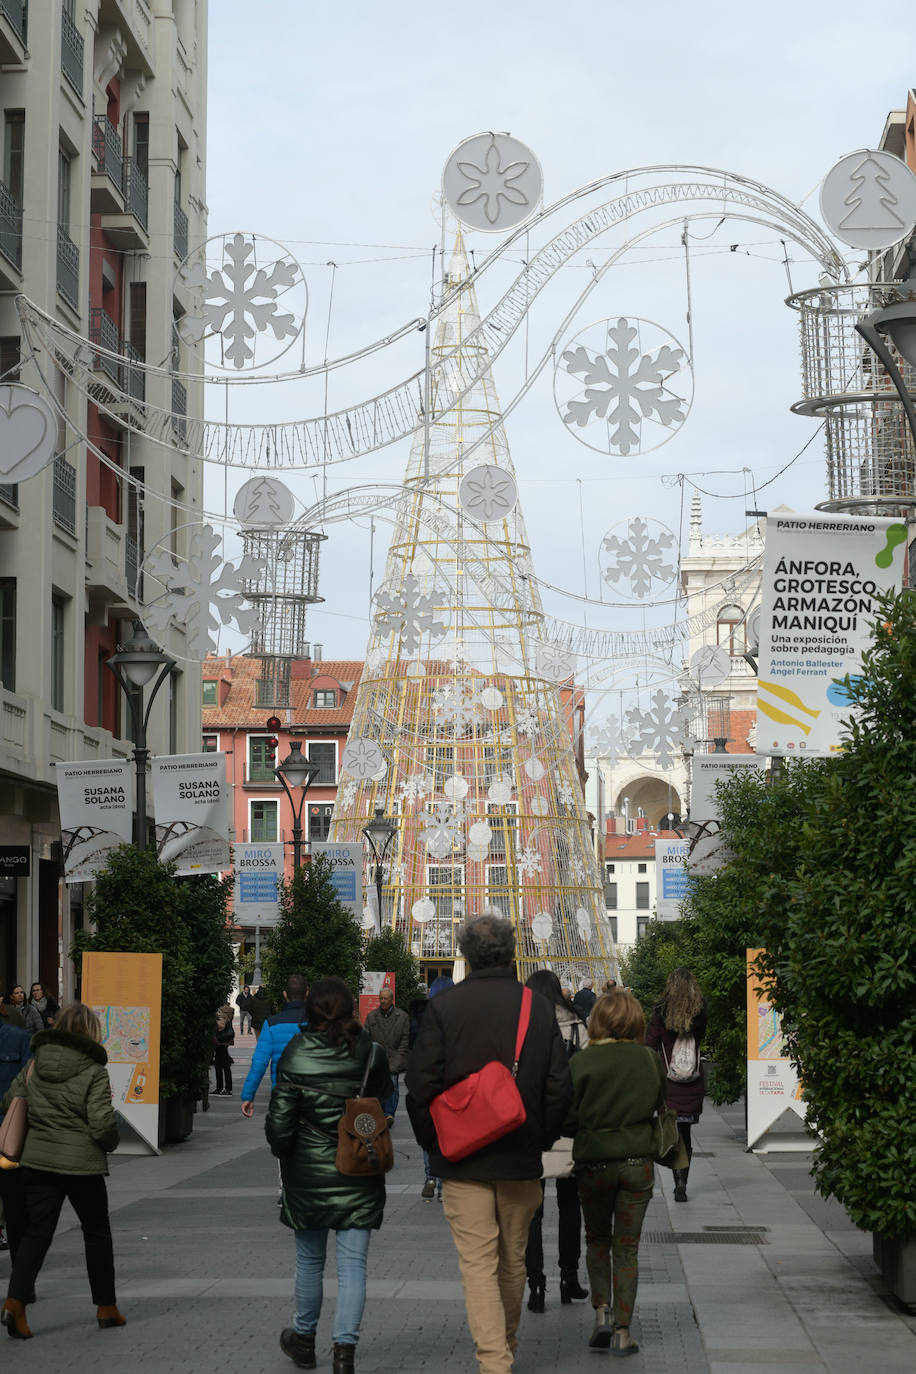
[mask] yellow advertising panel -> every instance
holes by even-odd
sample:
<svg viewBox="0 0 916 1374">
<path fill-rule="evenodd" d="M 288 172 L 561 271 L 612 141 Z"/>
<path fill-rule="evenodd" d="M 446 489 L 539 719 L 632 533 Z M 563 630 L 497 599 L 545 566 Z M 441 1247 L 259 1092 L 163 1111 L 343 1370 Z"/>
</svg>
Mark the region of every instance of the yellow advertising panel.
<svg viewBox="0 0 916 1374">
<path fill-rule="evenodd" d="M 100 1018 L 115 1109 L 132 1130 L 122 1130 L 121 1152 L 157 1151 L 158 1140 L 162 954 L 89 952 L 82 957 L 82 999 Z"/>
</svg>

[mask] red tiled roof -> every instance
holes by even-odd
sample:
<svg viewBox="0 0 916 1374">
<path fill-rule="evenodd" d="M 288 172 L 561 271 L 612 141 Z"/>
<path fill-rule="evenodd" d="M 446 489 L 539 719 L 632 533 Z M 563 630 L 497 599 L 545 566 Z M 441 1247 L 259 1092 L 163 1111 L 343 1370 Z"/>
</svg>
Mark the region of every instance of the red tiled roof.
<svg viewBox="0 0 916 1374">
<path fill-rule="evenodd" d="M 668 830 L 653 831 L 649 830 L 630 834 L 608 833 L 605 838 L 605 861 L 655 858 L 655 841 L 660 838 L 682 839 L 676 831 Z"/>
<path fill-rule="evenodd" d="M 358 684 L 365 664 L 361 661 L 322 660 L 311 665 L 324 687 L 330 679 L 342 685 L 339 703 L 335 709 L 315 709 L 311 707 L 313 679 L 310 671 L 302 672 L 309 661 L 296 661 L 297 674 L 291 674 L 289 710 L 255 706 L 256 686 L 261 670 L 261 660 L 242 655 L 209 657 L 202 665 L 202 679 L 230 684 L 223 707 L 205 706 L 201 709 L 203 730 L 236 727 L 264 728 L 270 715 L 278 714 L 284 728 L 349 726 L 355 704 Z"/>
</svg>

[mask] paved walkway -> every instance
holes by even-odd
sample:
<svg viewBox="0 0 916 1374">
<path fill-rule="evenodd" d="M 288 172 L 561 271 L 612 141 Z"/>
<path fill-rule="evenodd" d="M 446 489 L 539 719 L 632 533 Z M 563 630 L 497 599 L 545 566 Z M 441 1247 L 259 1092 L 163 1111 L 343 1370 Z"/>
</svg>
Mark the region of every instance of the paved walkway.
<svg viewBox="0 0 916 1374">
<path fill-rule="evenodd" d="M 641 1251 L 637 1333 L 643 1350 L 626 1365 L 631 1374 L 797 1374 L 911 1374 L 916 1368 L 916 1318 L 899 1313 L 884 1296 L 870 1256 L 870 1241 L 851 1226 L 840 1208 L 815 1198 L 803 1155 L 748 1156 L 741 1146 L 741 1109 L 707 1110 L 698 1129 L 688 1204 L 673 1205 L 667 1171 L 649 1209 Z M 89 1299 L 80 1236 L 68 1211 L 38 1283 L 38 1304 L 29 1311 L 35 1342 L 3 1340 L 4 1370 L 70 1374 L 76 1366 L 100 1374 L 225 1374 L 287 1374 L 294 1368 L 278 1349 L 279 1330 L 292 1321 L 292 1235 L 277 1221 L 276 1169 L 263 1138 L 264 1088 L 253 1121 L 241 1118 L 238 1094 L 251 1041 L 236 1046 L 236 1097 L 211 1099 L 211 1110 L 196 1117 L 192 1139 L 157 1158 L 115 1157 L 110 1186 L 120 1301 L 129 1321 L 124 1330 L 98 1331 Z M 390 1179 L 385 1225 L 372 1239 L 368 1304 L 357 1362 L 360 1374 L 475 1373 L 455 1257 L 440 1204 L 421 1201 L 422 1163 L 402 1112 L 394 1130 L 398 1161 Z M 581 1374 L 606 1357 L 586 1348 L 592 1310 L 586 1303 L 560 1307 L 555 1269 L 549 1278 L 546 1314 L 523 1314 L 517 1374 Z M 320 1368 L 330 1369 L 330 1319 L 326 1310 L 319 1329 Z M 555 1202 L 549 1187 L 544 1245 L 556 1244 Z M 0 1285 L 5 1281 L 9 1258 L 0 1254 Z M 333 1300 L 334 1282 L 327 1282 L 326 1301 Z"/>
</svg>

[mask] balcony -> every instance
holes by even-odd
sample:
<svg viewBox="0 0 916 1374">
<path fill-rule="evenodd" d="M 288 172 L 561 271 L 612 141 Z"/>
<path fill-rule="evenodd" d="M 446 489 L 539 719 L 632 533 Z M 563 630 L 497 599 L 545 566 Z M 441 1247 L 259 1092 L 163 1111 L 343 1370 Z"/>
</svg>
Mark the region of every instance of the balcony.
<svg viewBox="0 0 916 1374">
<path fill-rule="evenodd" d="M 147 178 L 142 168 L 133 157 L 124 157 L 122 161 L 122 204 L 115 212 L 101 214 L 101 226 L 115 246 L 123 250 L 148 249 L 148 201 L 149 197 Z"/>
<path fill-rule="evenodd" d="M 183 383 L 172 377 L 172 398 L 173 430 L 177 443 L 182 447 L 186 445 L 187 439 L 187 391 Z"/>
<path fill-rule="evenodd" d="M 19 502 L 18 497 L 18 483 L 0 483 L 0 529 L 14 529 L 18 527 Z"/>
<path fill-rule="evenodd" d="M 0 261 L 0 282 L 18 290 L 21 286 L 20 278 L 22 259 L 22 209 L 4 183 L 0 180 L 0 253 L 7 264 L 14 268 L 16 273 L 15 278 L 5 271 L 4 264 Z"/>
<path fill-rule="evenodd" d="M 82 97 L 83 86 L 84 48 L 83 39 L 65 7 L 62 13 L 61 48 L 61 71 L 78 96 Z"/>
<path fill-rule="evenodd" d="M 174 251 L 176 256 L 182 260 L 188 255 L 188 218 L 176 202 L 174 209 Z"/>
<path fill-rule="evenodd" d="M 27 0 L 0 0 L 0 66 L 21 66 L 24 62 L 26 54 L 28 9 Z"/>
<path fill-rule="evenodd" d="M 97 167 L 91 178 L 90 206 L 93 213 L 124 214 L 123 186 L 123 154 L 120 134 L 105 114 L 96 114 L 93 118 L 92 145 Z"/>
<path fill-rule="evenodd" d="M 131 556 L 136 560 L 136 545 L 124 526 L 113 521 L 103 507 L 90 505 L 87 509 L 86 544 L 86 591 L 90 602 L 89 613 L 90 622 L 99 625 L 106 625 L 110 616 L 130 616 L 138 613 L 132 591 L 136 585 L 136 567 L 132 579 L 129 571 Z M 128 553 L 128 539 L 135 545 Z"/>
<path fill-rule="evenodd" d="M 125 537 L 125 572 L 128 590 L 132 598 L 139 603 L 143 601 L 143 578 L 139 571 L 144 556 L 143 550 L 136 536 L 128 533 Z"/>
<path fill-rule="evenodd" d="M 79 314 L 79 250 L 62 227 L 58 225 L 57 230 L 57 292 L 75 312 Z"/>
<path fill-rule="evenodd" d="M 52 509 L 54 523 L 72 535 L 76 535 L 76 468 L 60 455 L 54 458 L 54 475 Z"/>
<path fill-rule="evenodd" d="M 120 339 L 118 326 L 102 307 L 93 307 L 90 311 L 89 337 L 91 342 L 113 354 L 120 354 Z M 93 357 L 93 371 L 106 373 L 120 390 L 121 384 L 121 364 L 116 358 L 100 353 Z"/>
</svg>

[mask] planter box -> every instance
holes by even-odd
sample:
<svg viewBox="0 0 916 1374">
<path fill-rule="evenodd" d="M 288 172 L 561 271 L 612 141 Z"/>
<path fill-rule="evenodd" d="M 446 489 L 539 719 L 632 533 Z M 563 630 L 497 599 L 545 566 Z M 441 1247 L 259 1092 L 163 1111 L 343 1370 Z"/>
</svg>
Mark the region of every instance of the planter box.
<svg viewBox="0 0 916 1374">
<path fill-rule="evenodd" d="M 160 1106 L 158 1142 L 160 1146 L 180 1143 L 187 1139 L 193 1129 L 193 1121 L 196 1104 L 194 1097 L 190 1095 L 179 1094 L 165 1100 Z"/>
<path fill-rule="evenodd" d="M 916 1306 L 916 1235 L 891 1238 L 873 1234 L 873 1253 L 876 1264 L 890 1289 L 900 1302 L 908 1306 Z"/>
</svg>

